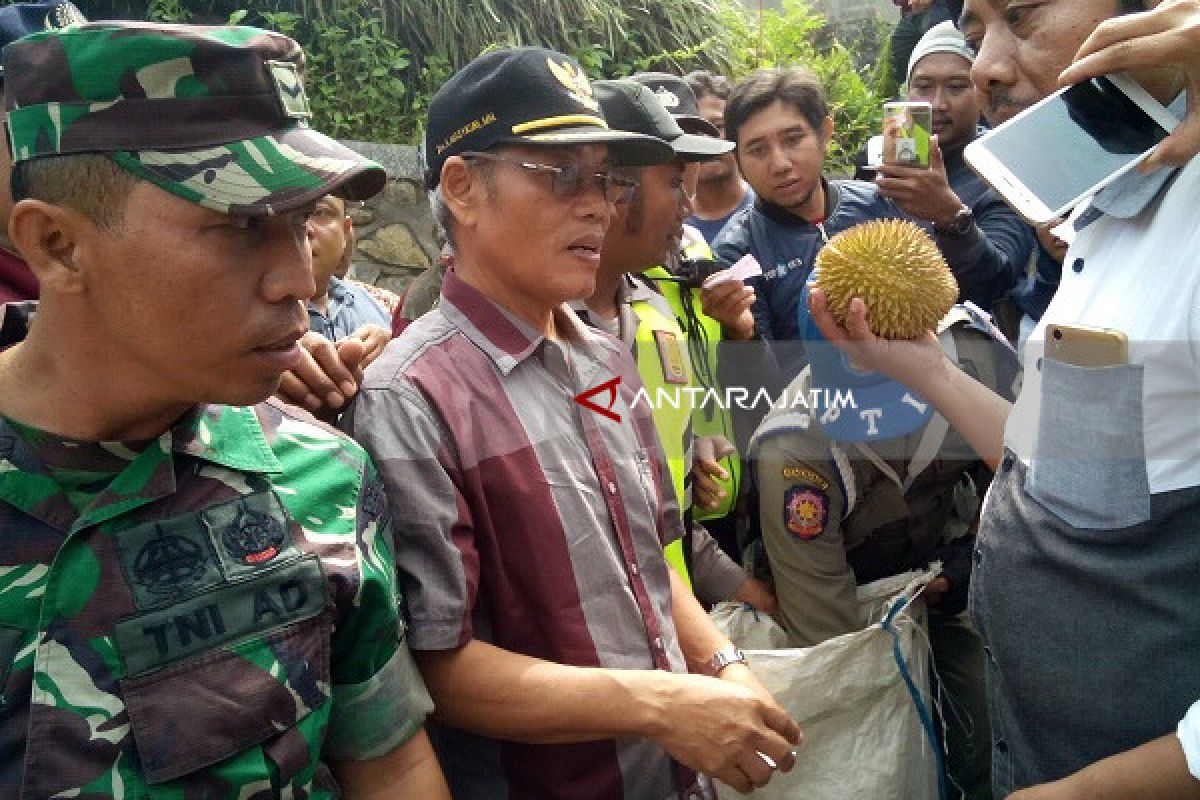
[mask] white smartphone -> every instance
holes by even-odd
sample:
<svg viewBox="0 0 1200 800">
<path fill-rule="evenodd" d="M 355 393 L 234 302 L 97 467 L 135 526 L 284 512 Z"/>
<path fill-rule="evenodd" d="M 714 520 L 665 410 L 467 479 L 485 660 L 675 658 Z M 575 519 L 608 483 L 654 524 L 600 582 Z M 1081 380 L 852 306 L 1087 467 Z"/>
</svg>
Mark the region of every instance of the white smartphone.
<svg viewBox="0 0 1200 800">
<path fill-rule="evenodd" d="M 1060 90 L 970 143 L 963 152 L 966 162 L 998 191 L 1015 210 L 1033 224 L 1043 224 L 1059 217 L 1083 200 L 1137 165 L 1180 121 L 1125 74 L 1114 74 L 1086 81 Z"/>
</svg>

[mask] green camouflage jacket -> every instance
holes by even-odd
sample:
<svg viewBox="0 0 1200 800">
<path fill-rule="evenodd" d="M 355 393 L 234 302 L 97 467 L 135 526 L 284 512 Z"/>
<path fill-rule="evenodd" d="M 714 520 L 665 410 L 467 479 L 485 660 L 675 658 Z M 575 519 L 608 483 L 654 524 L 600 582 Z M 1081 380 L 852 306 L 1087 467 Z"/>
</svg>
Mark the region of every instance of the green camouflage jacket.
<svg viewBox="0 0 1200 800">
<path fill-rule="evenodd" d="M 269 402 L 250 408 L 200 406 L 156 440 L 138 445 L 67 442 L 0 418 L 0 797 L 253 798 L 338 796 L 326 761 L 369 758 L 387 753 L 418 732 L 431 705 L 406 647 L 384 494 L 367 457 L 356 444 L 293 409 Z"/>
</svg>

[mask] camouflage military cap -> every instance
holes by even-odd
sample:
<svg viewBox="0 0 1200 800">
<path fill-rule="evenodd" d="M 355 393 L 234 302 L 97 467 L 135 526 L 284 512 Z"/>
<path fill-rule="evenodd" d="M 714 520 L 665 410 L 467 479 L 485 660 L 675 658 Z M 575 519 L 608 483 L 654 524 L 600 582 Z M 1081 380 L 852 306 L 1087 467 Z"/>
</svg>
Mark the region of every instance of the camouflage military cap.
<svg viewBox="0 0 1200 800">
<path fill-rule="evenodd" d="M 370 197 L 383 187 L 386 177 L 383 168 L 307 126 L 311 114 L 303 85 L 304 56 L 298 44 L 284 35 L 253 28 L 233 26 L 210 27 L 132 22 L 97 22 L 30 35 L 4 49 L 5 97 L 13 162 L 71 154 L 104 153 L 128 171 L 182 198 L 224 213 L 271 214 L 294 209 L 333 191 L 355 200 Z"/>
</svg>

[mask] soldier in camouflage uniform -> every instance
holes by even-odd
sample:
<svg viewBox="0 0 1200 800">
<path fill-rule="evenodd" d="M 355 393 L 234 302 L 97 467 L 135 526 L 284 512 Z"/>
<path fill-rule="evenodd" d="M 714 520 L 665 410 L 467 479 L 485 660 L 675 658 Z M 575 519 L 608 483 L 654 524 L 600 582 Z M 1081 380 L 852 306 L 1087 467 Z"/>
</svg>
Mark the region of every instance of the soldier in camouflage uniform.
<svg viewBox="0 0 1200 800">
<path fill-rule="evenodd" d="M 291 39 L 256 29 L 98 23 L 27 37 L 4 50 L 14 174 L 13 238 L 42 283 L 42 298 L 32 325 L 24 313 L 4 313 L 0 346 L 0 797 L 244 798 L 370 796 L 449 797 L 422 726 L 431 704 L 407 648 L 385 498 L 367 456 L 357 445 L 299 411 L 265 400 L 299 354 L 296 341 L 307 328 L 303 302 L 315 290 L 303 230 L 314 199 L 331 191 L 362 198 L 383 187 L 383 169 L 308 128 L 300 49 Z"/>
</svg>

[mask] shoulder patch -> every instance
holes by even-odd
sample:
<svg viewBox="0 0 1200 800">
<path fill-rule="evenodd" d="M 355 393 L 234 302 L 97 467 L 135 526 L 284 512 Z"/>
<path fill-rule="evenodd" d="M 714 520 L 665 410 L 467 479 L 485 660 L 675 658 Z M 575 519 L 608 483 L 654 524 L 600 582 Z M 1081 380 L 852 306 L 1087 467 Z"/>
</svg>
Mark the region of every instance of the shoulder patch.
<svg viewBox="0 0 1200 800">
<path fill-rule="evenodd" d="M 792 486 L 785 492 L 783 502 L 783 522 L 788 531 L 801 540 L 812 540 L 824 530 L 828 515 L 829 503 L 827 491 L 811 485 L 802 485 Z"/>
</svg>

